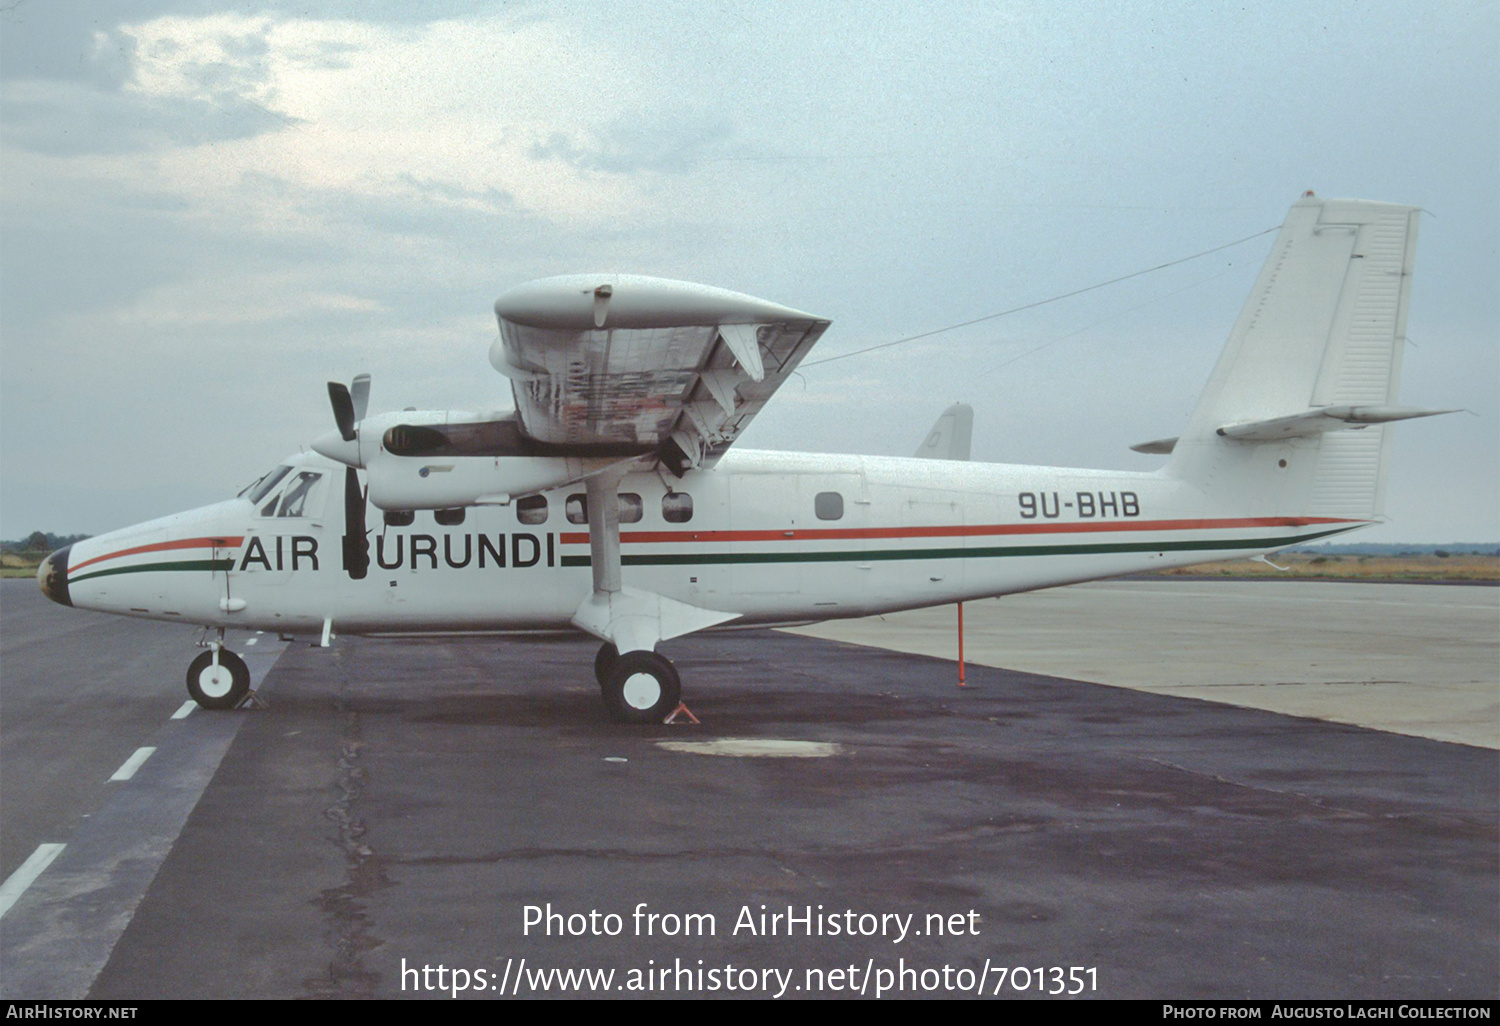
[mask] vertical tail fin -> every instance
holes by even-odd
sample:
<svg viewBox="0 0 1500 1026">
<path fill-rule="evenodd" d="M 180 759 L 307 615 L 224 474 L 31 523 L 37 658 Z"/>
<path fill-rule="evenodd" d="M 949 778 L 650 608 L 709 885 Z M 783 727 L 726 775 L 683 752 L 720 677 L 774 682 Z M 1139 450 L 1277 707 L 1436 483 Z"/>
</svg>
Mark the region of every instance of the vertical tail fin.
<svg viewBox="0 0 1500 1026">
<path fill-rule="evenodd" d="M 915 458 L 924 458 L 965 461 L 970 460 L 973 420 L 973 408 L 967 404 L 957 402 L 943 412 L 914 454 Z"/>
<path fill-rule="evenodd" d="M 1395 408 L 1417 230 L 1418 208 L 1366 201 L 1320 200 L 1308 194 L 1293 206 L 1172 457 L 1167 472 L 1200 486 L 1209 505 L 1227 504 L 1247 511 L 1372 519 L 1381 513 L 1391 431 L 1384 422 L 1424 413 Z"/>
</svg>

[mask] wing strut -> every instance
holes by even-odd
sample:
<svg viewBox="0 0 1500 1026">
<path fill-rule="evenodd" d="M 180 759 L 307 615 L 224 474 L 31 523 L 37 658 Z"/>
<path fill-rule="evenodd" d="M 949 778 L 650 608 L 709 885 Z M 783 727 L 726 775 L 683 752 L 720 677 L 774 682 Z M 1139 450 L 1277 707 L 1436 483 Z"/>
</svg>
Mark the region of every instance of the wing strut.
<svg viewBox="0 0 1500 1026">
<path fill-rule="evenodd" d="M 636 651 L 653 651 L 657 642 L 697 631 L 737 618 L 740 614 L 705 609 L 683 603 L 649 591 L 626 587 L 622 584 L 619 517 L 617 496 L 623 470 L 597 474 L 585 480 L 593 589 L 571 618 L 575 626 L 614 646 L 620 655 Z"/>
</svg>

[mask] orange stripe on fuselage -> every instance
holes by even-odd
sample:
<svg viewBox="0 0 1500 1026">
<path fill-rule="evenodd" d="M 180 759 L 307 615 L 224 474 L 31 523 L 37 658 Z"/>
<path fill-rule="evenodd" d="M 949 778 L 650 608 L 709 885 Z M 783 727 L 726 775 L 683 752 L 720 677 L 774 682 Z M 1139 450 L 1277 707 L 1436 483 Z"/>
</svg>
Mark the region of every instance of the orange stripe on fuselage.
<svg viewBox="0 0 1500 1026">
<path fill-rule="evenodd" d="M 236 548 L 243 542 L 243 535 L 233 537 L 213 537 L 181 539 L 138 546 L 121 550 L 87 560 L 81 563 L 69 565 L 68 571 L 70 575 L 77 570 L 103 561 L 126 556 L 152 552 L 197 548 Z"/>
<path fill-rule="evenodd" d="M 621 543 L 721 542 L 865 539 L 938 538 L 1099 532 L 1233 529 L 1257 527 L 1296 527 L 1335 523 L 1362 523 L 1348 518 L 1308 517 L 1260 517 L 1254 518 L 1193 519 L 1138 521 L 1116 520 L 1089 522 L 897 527 L 893 528 L 820 528 L 779 530 L 705 531 L 621 531 Z M 561 544 L 588 544 L 588 532 L 563 532 L 558 536 Z"/>
</svg>

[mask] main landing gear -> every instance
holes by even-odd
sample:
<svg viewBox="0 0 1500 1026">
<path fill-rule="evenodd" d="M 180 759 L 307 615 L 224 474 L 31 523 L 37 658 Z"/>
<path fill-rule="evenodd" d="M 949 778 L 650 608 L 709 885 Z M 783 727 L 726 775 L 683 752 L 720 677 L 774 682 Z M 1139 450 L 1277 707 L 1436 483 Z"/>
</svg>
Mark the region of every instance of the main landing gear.
<svg viewBox="0 0 1500 1026">
<path fill-rule="evenodd" d="M 653 651 L 633 651 L 620 655 L 613 643 L 604 643 L 595 658 L 595 672 L 606 708 L 614 720 L 630 723 L 661 723 L 681 702 L 681 684 L 677 671 L 669 660 Z"/>
<path fill-rule="evenodd" d="M 201 652 L 190 664 L 186 676 L 187 691 L 202 708 L 216 710 L 234 709 L 243 701 L 250 688 L 250 673 L 245 663 L 236 653 L 219 645 Z"/>
<path fill-rule="evenodd" d="M 617 487 L 626 470 L 625 462 L 585 479 L 593 587 L 591 594 L 580 603 L 571 620 L 572 625 L 604 642 L 595 659 L 595 671 L 607 711 L 614 720 L 629 723 L 664 723 L 681 708 L 681 683 L 674 665 L 654 650 L 657 643 L 735 619 L 738 614 L 699 608 L 656 593 L 622 586 Z"/>
</svg>

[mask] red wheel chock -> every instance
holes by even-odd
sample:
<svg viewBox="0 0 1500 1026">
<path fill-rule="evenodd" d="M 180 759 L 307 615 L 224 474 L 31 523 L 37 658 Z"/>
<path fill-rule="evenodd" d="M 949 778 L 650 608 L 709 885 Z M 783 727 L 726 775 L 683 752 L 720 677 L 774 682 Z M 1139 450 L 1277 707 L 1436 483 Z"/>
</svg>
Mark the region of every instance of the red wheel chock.
<svg viewBox="0 0 1500 1026">
<path fill-rule="evenodd" d="M 685 716 L 692 724 L 701 725 L 701 721 L 694 715 L 684 702 L 679 702 L 678 706 L 667 716 L 663 722 L 668 725 L 677 725 L 677 719 L 680 714 Z"/>
</svg>

